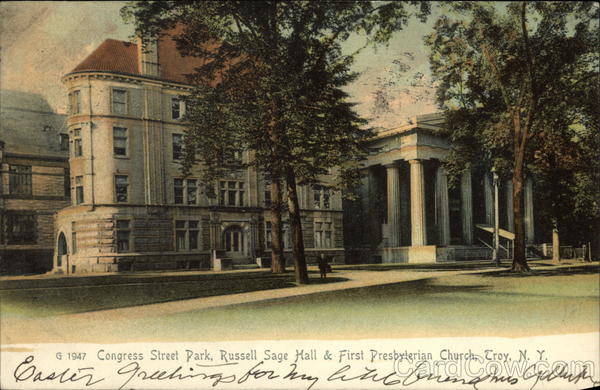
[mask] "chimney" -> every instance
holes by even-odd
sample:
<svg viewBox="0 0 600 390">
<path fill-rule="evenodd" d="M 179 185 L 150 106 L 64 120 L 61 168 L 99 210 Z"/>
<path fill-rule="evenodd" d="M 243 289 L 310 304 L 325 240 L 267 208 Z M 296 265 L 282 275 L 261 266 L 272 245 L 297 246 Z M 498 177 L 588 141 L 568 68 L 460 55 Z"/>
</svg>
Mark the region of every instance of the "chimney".
<svg viewBox="0 0 600 390">
<path fill-rule="evenodd" d="M 158 38 L 144 39 L 138 37 L 137 41 L 138 59 L 138 70 L 141 75 L 155 77 L 160 77 L 160 67 L 158 55 Z"/>
</svg>

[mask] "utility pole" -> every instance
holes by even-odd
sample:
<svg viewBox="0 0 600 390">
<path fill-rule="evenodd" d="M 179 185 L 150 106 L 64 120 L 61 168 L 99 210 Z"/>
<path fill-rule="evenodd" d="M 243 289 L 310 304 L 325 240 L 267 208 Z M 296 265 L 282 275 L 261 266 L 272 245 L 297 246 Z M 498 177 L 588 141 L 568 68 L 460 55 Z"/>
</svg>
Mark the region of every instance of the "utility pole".
<svg viewBox="0 0 600 390">
<path fill-rule="evenodd" d="M 499 198 L 498 194 L 499 178 L 495 168 L 496 167 L 492 167 L 493 182 L 494 194 L 494 224 L 493 245 L 492 260 L 496 266 L 500 266 L 499 245 Z"/>
</svg>

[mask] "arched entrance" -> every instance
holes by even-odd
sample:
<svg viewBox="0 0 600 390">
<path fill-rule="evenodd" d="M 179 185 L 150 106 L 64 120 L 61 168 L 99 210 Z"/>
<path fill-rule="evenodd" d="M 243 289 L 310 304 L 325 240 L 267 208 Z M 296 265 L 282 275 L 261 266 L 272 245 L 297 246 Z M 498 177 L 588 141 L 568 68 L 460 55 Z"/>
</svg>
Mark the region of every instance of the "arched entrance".
<svg viewBox="0 0 600 390">
<path fill-rule="evenodd" d="M 59 235 L 58 239 L 57 248 L 57 267 L 62 267 L 64 257 L 66 261 L 66 257 L 68 254 L 68 249 L 67 242 L 65 236 L 63 232 L 62 231 Z"/>
</svg>

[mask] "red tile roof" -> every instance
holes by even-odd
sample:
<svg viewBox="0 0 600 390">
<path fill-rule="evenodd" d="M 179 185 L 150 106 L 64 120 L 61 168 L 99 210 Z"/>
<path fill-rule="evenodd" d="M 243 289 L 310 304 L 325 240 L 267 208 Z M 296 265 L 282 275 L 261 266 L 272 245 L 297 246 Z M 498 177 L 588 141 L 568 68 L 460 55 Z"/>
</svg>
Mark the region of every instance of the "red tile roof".
<svg viewBox="0 0 600 390">
<path fill-rule="evenodd" d="M 132 43 L 110 39 L 107 39 L 93 52 L 70 72 L 95 71 L 108 71 L 139 75 L 137 59 L 137 45 Z"/>
<path fill-rule="evenodd" d="M 69 73 L 92 71 L 101 71 L 122 73 L 134 75 L 141 75 L 138 66 L 138 49 L 137 44 L 111 39 L 107 39 L 93 52 Z M 194 68 L 200 66 L 204 62 L 202 59 L 193 57 L 183 57 L 176 48 L 176 44 L 171 38 L 167 37 L 159 39 L 158 48 L 158 54 L 160 66 L 160 79 L 182 83 L 187 83 L 186 74 L 190 74 L 194 72 Z"/>
</svg>

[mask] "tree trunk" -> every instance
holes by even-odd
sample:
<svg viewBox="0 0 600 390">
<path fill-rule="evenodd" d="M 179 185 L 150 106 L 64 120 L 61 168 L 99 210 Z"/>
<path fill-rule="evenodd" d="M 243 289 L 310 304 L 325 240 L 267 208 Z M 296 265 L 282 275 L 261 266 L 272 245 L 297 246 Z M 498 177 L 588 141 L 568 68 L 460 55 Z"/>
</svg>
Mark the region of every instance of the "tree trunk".
<svg viewBox="0 0 600 390">
<path fill-rule="evenodd" d="M 271 171 L 271 235 L 272 239 L 271 248 L 271 269 L 273 273 L 281 273 L 285 272 L 285 261 L 283 249 L 283 240 L 281 210 L 282 209 L 281 172 L 280 168 L 272 168 Z M 270 141 L 272 145 L 271 154 L 271 163 L 277 166 L 276 162 L 281 160 L 283 154 L 280 147 L 280 130 L 279 123 L 281 117 L 280 102 L 276 97 L 278 89 L 274 84 L 270 91 L 270 122 L 268 128 Z M 269 53 L 266 63 L 275 63 L 277 58 L 277 50 L 279 36 L 277 26 L 277 2 L 269 3 L 269 22 L 264 26 L 272 44 L 273 52 Z"/>
<path fill-rule="evenodd" d="M 516 110 L 512 113 L 513 117 L 513 146 L 514 150 L 513 183 L 513 206 L 514 214 L 513 218 L 515 238 L 514 242 L 512 271 L 517 272 L 526 272 L 530 271 L 526 258 L 526 245 L 524 223 L 524 171 L 525 145 L 527 137 L 527 127 L 523 128 L 521 124 L 521 118 L 519 110 Z"/>
<path fill-rule="evenodd" d="M 281 207 L 282 203 L 281 182 L 279 178 L 272 177 L 271 180 L 271 271 L 274 273 L 285 273 L 285 260 L 283 250 L 283 243 Z"/>
<path fill-rule="evenodd" d="M 295 268 L 295 279 L 298 284 L 308 284 L 309 282 L 304 250 L 304 246 L 302 232 L 300 211 L 296 185 L 295 173 L 291 167 L 287 167 L 286 179 L 288 194 L 287 193 L 289 215 L 293 244 L 293 249 Z"/>
<path fill-rule="evenodd" d="M 526 253 L 524 224 L 523 211 L 523 203 L 524 179 L 522 169 L 516 166 L 513 175 L 513 191 L 512 195 L 513 199 L 514 217 L 514 231 L 515 233 L 512 271 L 519 272 L 526 272 L 530 270 L 526 260 Z"/>
<path fill-rule="evenodd" d="M 553 220 L 552 239 L 552 260 L 555 262 L 560 262 L 561 258 L 560 257 L 560 243 L 558 225 L 556 220 Z"/>
</svg>

